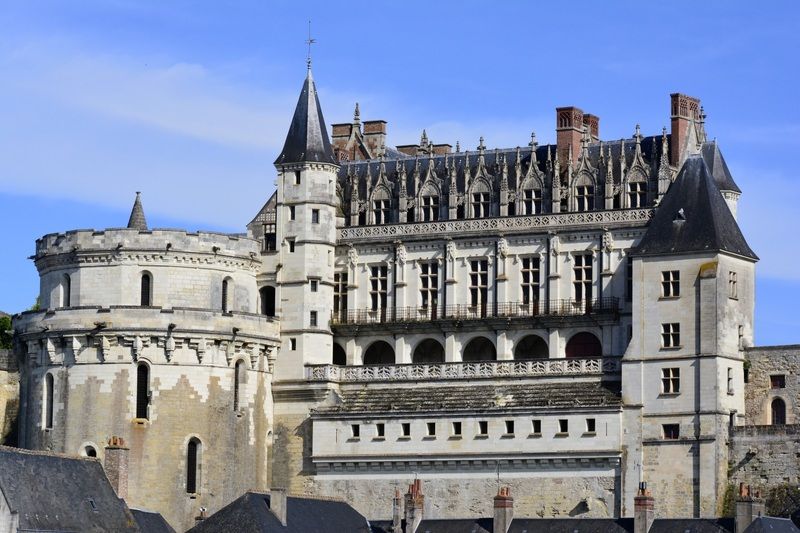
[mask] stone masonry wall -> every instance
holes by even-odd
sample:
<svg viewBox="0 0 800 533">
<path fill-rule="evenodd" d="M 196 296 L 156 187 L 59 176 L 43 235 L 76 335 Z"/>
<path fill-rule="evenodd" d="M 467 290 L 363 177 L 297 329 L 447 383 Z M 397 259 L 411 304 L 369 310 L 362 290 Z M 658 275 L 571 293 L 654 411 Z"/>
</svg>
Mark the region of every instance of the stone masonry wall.
<svg viewBox="0 0 800 533">
<path fill-rule="evenodd" d="M 12 351 L 4 349 L 0 351 L 0 444 L 16 444 L 13 442 L 7 442 L 8 437 L 13 436 L 13 432 L 16 422 L 19 409 L 19 374 L 14 356 Z"/>
<path fill-rule="evenodd" d="M 789 345 L 752 348 L 746 350 L 746 359 L 749 365 L 748 381 L 745 387 L 745 425 L 765 425 L 771 423 L 771 402 L 777 397 L 783 399 L 786 405 L 786 422 L 791 424 L 800 422 L 800 413 L 797 409 L 800 405 L 800 345 Z M 784 375 L 785 388 L 772 388 L 770 378 L 774 375 Z"/>
<path fill-rule="evenodd" d="M 743 482 L 759 488 L 764 492 L 771 487 L 788 483 L 795 485 L 800 481 L 800 424 L 777 426 L 742 426 L 733 428 L 730 443 L 729 482 L 734 485 Z"/>
</svg>

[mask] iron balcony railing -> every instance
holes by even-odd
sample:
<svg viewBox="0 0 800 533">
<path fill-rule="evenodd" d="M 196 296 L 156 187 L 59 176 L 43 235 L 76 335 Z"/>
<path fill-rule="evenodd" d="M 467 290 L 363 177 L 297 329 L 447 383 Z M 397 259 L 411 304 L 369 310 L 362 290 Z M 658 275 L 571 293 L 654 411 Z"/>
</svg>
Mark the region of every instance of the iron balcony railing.
<svg viewBox="0 0 800 533">
<path fill-rule="evenodd" d="M 444 306 L 406 307 L 374 309 L 350 309 L 333 312 L 331 320 L 331 325 L 353 325 L 391 323 L 424 322 L 440 320 L 478 320 L 490 318 L 514 318 L 561 317 L 610 314 L 619 312 L 619 299 L 615 297 L 606 297 L 585 300 L 563 299 L 545 301 L 519 302 L 503 302 L 481 305 L 457 304 Z"/>
</svg>

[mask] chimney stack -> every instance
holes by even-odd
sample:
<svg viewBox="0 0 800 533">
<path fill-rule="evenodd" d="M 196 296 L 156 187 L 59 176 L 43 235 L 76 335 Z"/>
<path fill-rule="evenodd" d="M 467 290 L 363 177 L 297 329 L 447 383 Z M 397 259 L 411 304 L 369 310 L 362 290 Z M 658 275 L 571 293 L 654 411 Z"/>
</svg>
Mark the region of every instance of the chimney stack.
<svg viewBox="0 0 800 533">
<path fill-rule="evenodd" d="M 651 527 L 655 517 L 654 510 L 654 499 L 651 493 L 647 488 L 645 482 L 640 482 L 637 494 L 634 499 L 634 533 L 648 533 Z"/>
<path fill-rule="evenodd" d="M 409 486 L 408 492 L 405 496 L 405 514 L 406 528 L 405 533 L 415 533 L 423 518 L 424 500 L 424 496 L 422 490 L 421 480 L 415 479 L 413 483 Z"/>
<path fill-rule="evenodd" d="M 739 496 L 736 501 L 735 518 L 735 533 L 743 533 L 751 524 L 755 519 L 765 514 L 765 502 L 760 496 L 760 491 L 753 492 L 750 486 L 740 482 L 739 491 Z"/>
<path fill-rule="evenodd" d="M 599 133 L 599 124 L 600 118 L 594 114 L 585 113 L 583 116 L 583 124 L 588 130 L 591 137 L 592 142 L 597 142 L 600 140 Z"/>
<path fill-rule="evenodd" d="M 270 488 L 270 509 L 279 520 L 283 526 L 287 526 L 287 490 L 283 488 Z"/>
<path fill-rule="evenodd" d="M 513 519 L 513 499 L 510 495 L 510 491 L 509 487 L 501 487 L 494 499 L 493 533 L 507 533 Z"/>
<path fill-rule="evenodd" d="M 393 504 L 392 511 L 393 509 L 392 522 L 392 533 L 403 533 L 402 529 L 403 509 L 403 499 L 399 489 L 395 489 L 395 495 L 393 499 Z"/>
<path fill-rule="evenodd" d="M 573 106 L 565 107 L 556 108 L 557 122 L 556 127 L 557 143 L 557 156 L 563 169 L 568 161 L 568 157 L 570 146 L 572 149 L 573 156 L 576 157 L 580 154 L 581 144 L 584 128 L 584 115 L 582 110 Z"/>
<path fill-rule="evenodd" d="M 105 448 L 104 469 L 108 478 L 118 497 L 122 499 L 127 499 L 129 450 L 126 446 L 122 437 L 112 436 L 109 440 Z"/>
<path fill-rule="evenodd" d="M 695 128 L 700 118 L 700 100 L 680 93 L 674 93 L 670 95 L 671 101 L 671 128 L 670 151 L 670 161 L 673 166 L 679 167 L 685 158 L 686 144 L 690 125 L 695 122 Z"/>
<path fill-rule="evenodd" d="M 383 120 L 363 121 L 363 132 L 364 142 L 373 157 L 379 157 L 385 149 L 387 132 L 387 122 Z"/>
</svg>

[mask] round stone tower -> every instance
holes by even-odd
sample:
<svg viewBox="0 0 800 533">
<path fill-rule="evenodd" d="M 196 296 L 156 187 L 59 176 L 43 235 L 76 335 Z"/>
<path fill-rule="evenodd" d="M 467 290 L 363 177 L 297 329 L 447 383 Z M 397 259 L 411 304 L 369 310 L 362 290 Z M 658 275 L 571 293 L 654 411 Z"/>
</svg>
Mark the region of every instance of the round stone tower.
<svg viewBox="0 0 800 533">
<path fill-rule="evenodd" d="M 202 506 L 212 513 L 251 488 L 267 489 L 272 435 L 272 371 L 280 330 L 276 320 L 259 314 L 256 275 L 261 268 L 259 243 L 239 236 L 171 230 L 148 230 L 138 196 L 127 229 L 81 230 L 46 235 L 37 241 L 34 260 L 41 278 L 40 308 L 14 317 L 15 346 L 21 369 L 20 443 L 25 448 L 104 456 L 103 444 L 112 436 L 121 436 L 129 447 L 128 504 L 160 511 L 177 530 L 190 528 Z"/>
</svg>

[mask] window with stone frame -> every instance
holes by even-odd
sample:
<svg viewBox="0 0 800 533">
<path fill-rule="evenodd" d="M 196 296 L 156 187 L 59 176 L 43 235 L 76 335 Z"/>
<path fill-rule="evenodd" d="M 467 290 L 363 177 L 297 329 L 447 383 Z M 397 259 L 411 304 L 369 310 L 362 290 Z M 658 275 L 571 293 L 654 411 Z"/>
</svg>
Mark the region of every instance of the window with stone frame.
<svg viewBox="0 0 800 533">
<path fill-rule="evenodd" d="M 470 305 L 473 307 L 478 307 L 485 313 L 488 297 L 488 259 L 474 259 L 470 261 Z"/>
<path fill-rule="evenodd" d="M 662 326 L 661 341 L 662 348 L 673 348 L 680 347 L 680 323 L 664 323 Z"/>
<path fill-rule="evenodd" d="M 439 221 L 439 197 L 436 195 L 423 195 L 421 198 L 421 216 L 422 221 Z"/>
<path fill-rule="evenodd" d="M 770 375 L 770 389 L 781 389 L 786 387 L 786 382 L 784 373 L 779 375 Z"/>
<path fill-rule="evenodd" d="M 729 298 L 734 299 L 738 299 L 737 273 L 730 270 L 728 280 L 728 292 Z"/>
<path fill-rule="evenodd" d="M 594 210 L 594 187 L 586 185 L 575 186 L 575 194 L 576 210 L 580 212 Z"/>
<path fill-rule="evenodd" d="M 576 254 L 573 258 L 574 265 L 573 268 L 573 296 L 576 302 L 589 301 L 592 299 L 593 265 L 592 254 Z"/>
<path fill-rule="evenodd" d="M 626 285 L 625 298 L 628 302 L 632 301 L 633 293 L 633 258 L 629 256 L 626 259 Z"/>
<path fill-rule="evenodd" d="M 521 279 L 522 301 L 523 305 L 529 305 L 537 303 L 539 299 L 540 285 L 540 258 L 536 256 L 521 257 Z"/>
<path fill-rule="evenodd" d="M 385 311 L 387 307 L 388 297 L 388 267 L 385 265 L 376 265 L 370 267 L 370 289 L 371 309 L 374 311 L 381 310 Z"/>
<path fill-rule="evenodd" d="M 421 307 L 428 310 L 431 317 L 435 316 L 438 304 L 439 280 L 439 265 L 437 261 L 431 261 L 429 262 L 423 262 L 419 264 L 420 272 L 420 289 Z"/>
<path fill-rule="evenodd" d="M 348 272 L 334 272 L 334 293 L 333 310 L 336 316 L 341 317 L 346 316 L 348 305 L 347 294 L 348 276 Z"/>
<path fill-rule="evenodd" d="M 672 367 L 668 368 L 662 368 L 661 391 L 664 394 L 676 394 L 680 393 L 680 368 L 676 367 Z"/>
<path fill-rule="evenodd" d="M 646 206 L 647 200 L 647 183 L 643 181 L 628 182 L 628 191 L 629 208 L 641 208 Z"/>
<path fill-rule="evenodd" d="M 385 224 L 389 222 L 390 212 L 390 199 L 374 199 L 373 202 L 373 224 Z"/>
<path fill-rule="evenodd" d="M 320 210 L 318 209 L 312 209 L 311 218 L 312 225 L 313 224 L 319 224 L 320 222 Z"/>
<path fill-rule="evenodd" d="M 471 196 L 471 201 L 473 218 L 484 218 L 490 216 L 490 192 L 474 192 Z"/>
<path fill-rule="evenodd" d="M 310 320 L 309 325 L 310 323 L 310 327 L 317 327 L 318 325 L 318 312 L 316 311 L 310 311 L 310 317 L 309 315 Z"/>
<path fill-rule="evenodd" d="M 671 440 L 676 440 L 680 438 L 680 424 L 662 424 L 662 435 L 664 439 Z"/>
<path fill-rule="evenodd" d="M 674 298 L 680 296 L 680 272 L 676 270 L 671 271 L 662 271 L 661 276 L 661 296 L 664 298 Z"/>
<path fill-rule="evenodd" d="M 522 214 L 527 215 L 539 214 L 542 213 L 542 202 L 541 189 L 533 188 L 523 189 L 522 206 Z"/>
</svg>

